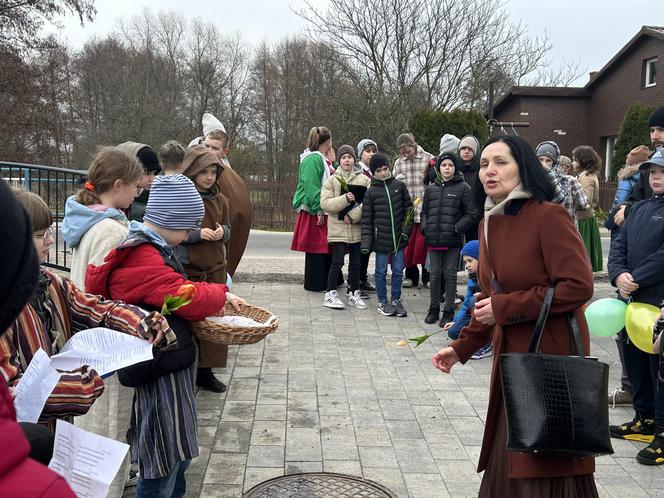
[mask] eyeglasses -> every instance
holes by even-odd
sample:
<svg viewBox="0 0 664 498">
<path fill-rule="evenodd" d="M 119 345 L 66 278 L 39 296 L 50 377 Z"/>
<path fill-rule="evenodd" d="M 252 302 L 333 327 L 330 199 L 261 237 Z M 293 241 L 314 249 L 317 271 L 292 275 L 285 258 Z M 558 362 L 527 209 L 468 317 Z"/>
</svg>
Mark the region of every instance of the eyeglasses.
<svg viewBox="0 0 664 498">
<path fill-rule="evenodd" d="M 40 234 L 33 234 L 34 239 L 41 239 L 45 242 L 49 238 L 53 240 L 53 229 L 49 228 L 45 230 L 43 234 L 39 235 Z"/>
<path fill-rule="evenodd" d="M 144 191 L 144 189 L 136 185 L 132 184 L 128 182 L 124 182 L 133 187 L 134 187 L 135 191 L 135 192 L 134 196 L 137 197 Z"/>
</svg>

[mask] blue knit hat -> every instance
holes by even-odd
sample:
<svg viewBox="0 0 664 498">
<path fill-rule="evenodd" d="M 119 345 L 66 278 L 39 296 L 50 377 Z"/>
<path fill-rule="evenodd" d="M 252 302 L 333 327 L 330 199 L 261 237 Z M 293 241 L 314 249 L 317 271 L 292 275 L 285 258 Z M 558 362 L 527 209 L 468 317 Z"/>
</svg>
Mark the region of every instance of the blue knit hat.
<svg viewBox="0 0 664 498">
<path fill-rule="evenodd" d="M 466 243 L 463 247 L 461 251 L 461 257 L 468 256 L 473 258 L 479 261 L 479 244 L 478 240 L 473 240 Z"/>
<path fill-rule="evenodd" d="M 162 228 L 177 230 L 192 230 L 200 227 L 205 211 L 203 202 L 199 193 L 191 180 L 182 174 L 165 176 L 157 176 L 153 181 L 145 211 L 144 220 Z"/>
</svg>

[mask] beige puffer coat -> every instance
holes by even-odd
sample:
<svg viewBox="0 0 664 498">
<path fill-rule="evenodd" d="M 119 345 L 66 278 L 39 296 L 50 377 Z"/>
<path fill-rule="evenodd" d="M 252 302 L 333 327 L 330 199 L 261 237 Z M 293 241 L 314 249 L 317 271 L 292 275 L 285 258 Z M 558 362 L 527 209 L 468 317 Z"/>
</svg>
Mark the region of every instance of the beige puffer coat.
<svg viewBox="0 0 664 498">
<path fill-rule="evenodd" d="M 322 187 L 320 198 L 320 206 L 328 215 L 328 242 L 360 243 L 361 239 L 361 228 L 362 208 L 361 204 L 349 211 L 348 215 L 352 220 L 352 224 L 345 224 L 343 220 L 338 220 L 338 213 L 350 205 L 346 198 L 346 194 L 337 176 L 341 176 L 348 185 L 364 186 L 368 188 L 370 184 L 369 178 L 363 174 L 360 168 L 354 167 L 350 172 L 346 172 L 339 166 L 334 175 L 329 178 Z"/>
</svg>

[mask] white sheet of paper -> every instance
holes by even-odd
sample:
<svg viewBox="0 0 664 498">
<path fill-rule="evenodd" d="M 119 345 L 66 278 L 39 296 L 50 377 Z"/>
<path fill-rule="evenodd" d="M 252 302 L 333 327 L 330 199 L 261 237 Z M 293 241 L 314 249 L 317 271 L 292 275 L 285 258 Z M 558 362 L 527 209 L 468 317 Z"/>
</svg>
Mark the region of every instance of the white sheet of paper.
<svg viewBox="0 0 664 498">
<path fill-rule="evenodd" d="M 48 467 L 61 475 L 68 483 L 78 498 L 105 498 L 108 492 L 110 484 L 116 475 L 129 448 L 126 444 L 85 431 L 62 420 L 57 420 L 53 456 Z"/>
<path fill-rule="evenodd" d="M 54 370 L 50 363 L 49 357 L 43 349 L 39 348 L 33 356 L 31 361 L 14 390 L 15 397 L 14 402 L 18 422 L 26 422 L 37 423 L 40 415 L 48 398 L 58 382 L 60 378 L 60 373 Z"/>
<path fill-rule="evenodd" d="M 63 347 L 59 353 L 51 357 L 51 367 L 63 370 L 72 370 L 87 365 L 96 370 L 99 375 L 105 375 L 125 367 L 147 360 L 153 359 L 152 345 L 146 340 L 106 328 L 93 328 L 76 333 Z"/>
</svg>

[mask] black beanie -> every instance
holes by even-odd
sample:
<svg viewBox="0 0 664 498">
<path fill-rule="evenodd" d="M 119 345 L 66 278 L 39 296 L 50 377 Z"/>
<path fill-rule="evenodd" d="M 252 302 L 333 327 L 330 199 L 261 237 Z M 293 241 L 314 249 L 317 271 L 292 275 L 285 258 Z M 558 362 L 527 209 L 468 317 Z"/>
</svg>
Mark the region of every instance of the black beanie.
<svg viewBox="0 0 664 498">
<path fill-rule="evenodd" d="M 655 109 L 649 118 L 648 123 L 648 127 L 664 127 L 664 104 Z"/>
<path fill-rule="evenodd" d="M 137 156 L 141 163 L 145 171 L 158 173 L 161 171 L 161 167 L 158 156 L 151 147 L 147 146 L 138 151 Z"/>
<path fill-rule="evenodd" d="M 441 163 L 446 159 L 448 159 L 452 161 L 454 165 L 455 169 L 455 173 L 461 172 L 460 160 L 456 154 L 452 153 L 444 153 L 439 156 L 436 160 L 435 169 L 436 167 L 436 173 L 439 173 Z"/>
<path fill-rule="evenodd" d="M 373 175 L 377 169 L 384 166 L 389 166 L 389 161 L 386 155 L 381 153 L 377 153 L 370 159 L 370 170 Z"/>
<path fill-rule="evenodd" d="M 15 320 L 32 295 L 39 277 L 39 264 L 33 241 L 33 234 L 28 216 L 4 180 L 0 180 L 0 210 L 3 214 L 0 220 L 0 238 L 3 242 L 0 246 L 0 260 L 5 268 L 0 279 L 0 336 L 4 333 Z"/>
</svg>

